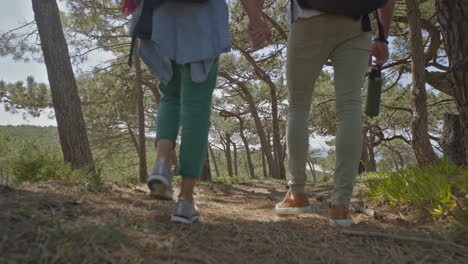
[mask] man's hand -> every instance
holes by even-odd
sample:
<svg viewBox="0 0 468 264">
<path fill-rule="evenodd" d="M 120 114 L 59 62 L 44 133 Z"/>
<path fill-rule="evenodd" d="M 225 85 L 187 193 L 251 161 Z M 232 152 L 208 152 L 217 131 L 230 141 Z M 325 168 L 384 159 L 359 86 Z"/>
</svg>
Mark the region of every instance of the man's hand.
<svg viewBox="0 0 468 264">
<path fill-rule="evenodd" d="M 374 41 L 374 42 L 371 49 L 371 56 L 369 66 L 371 66 L 372 62 L 372 56 L 375 57 L 374 65 L 382 66 L 388 61 L 389 57 L 389 53 L 388 44 L 384 42 L 380 41 Z"/>
<path fill-rule="evenodd" d="M 249 18 L 248 35 L 252 40 L 253 44 L 253 48 L 256 50 L 265 47 L 271 40 L 272 34 L 271 29 L 266 22 L 261 19 L 264 0 L 241 0 L 243 6 Z"/>
<path fill-rule="evenodd" d="M 250 21 L 248 28 L 248 34 L 251 39 L 253 44 L 253 48 L 256 50 L 260 49 L 264 47 L 270 42 L 271 42 L 272 37 L 272 33 L 271 29 L 268 24 L 264 21 L 260 19 Z"/>
<path fill-rule="evenodd" d="M 394 7 L 397 0 L 389 0 L 384 8 L 378 10 L 379 15 L 382 25 L 384 32 L 378 32 L 376 36 L 383 36 L 386 40 L 389 35 L 390 24 L 391 24 L 394 11 Z M 369 67 L 372 63 L 372 57 L 373 55 L 376 59 L 374 63 L 379 66 L 383 66 L 387 62 L 389 58 L 389 53 L 388 44 L 382 41 L 376 40 L 373 44 L 371 50 L 371 56 L 369 60 Z"/>
</svg>

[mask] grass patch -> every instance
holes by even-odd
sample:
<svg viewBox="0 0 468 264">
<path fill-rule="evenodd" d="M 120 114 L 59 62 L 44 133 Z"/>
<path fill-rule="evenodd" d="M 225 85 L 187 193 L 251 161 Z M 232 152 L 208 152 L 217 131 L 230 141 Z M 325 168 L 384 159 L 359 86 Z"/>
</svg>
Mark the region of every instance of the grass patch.
<svg viewBox="0 0 468 264">
<path fill-rule="evenodd" d="M 104 184 L 101 175 L 100 170 L 95 171 L 97 172 L 86 173 L 81 171 L 74 171 L 74 176 L 73 174 L 72 178 L 76 185 L 85 190 L 92 192 L 104 192 L 109 190 L 108 186 Z"/>
<path fill-rule="evenodd" d="M 425 167 L 419 167 L 412 165 L 397 172 L 390 172 L 368 173 L 363 177 L 368 180 L 368 185 L 369 189 L 367 194 L 370 199 L 384 199 L 388 201 L 392 204 L 400 205 L 405 204 L 411 204 L 423 208 L 436 217 L 441 217 L 449 215 L 456 211 L 460 211 L 466 213 L 466 207 L 461 201 L 466 201 L 468 183 L 464 185 L 460 182 L 468 182 L 467 169 L 458 167 L 444 158 L 435 164 Z M 462 218 L 458 218 L 463 222 Z"/>
<path fill-rule="evenodd" d="M 25 182 L 36 182 L 50 180 L 60 180 L 68 178 L 72 171 L 70 165 L 64 163 L 60 155 L 60 154 L 54 146 L 41 145 L 32 139 L 29 146 L 25 145 L 20 146 L 19 154 L 12 160 L 11 165 L 15 182 L 17 184 Z"/>
<path fill-rule="evenodd" d="M 219 182 L 227 184 L 246 183 L 251 181 L 251 179 L 247 177 L 243 176 L 222 176 L 213 179 L 213 182 Z"/>
<path fill-rule="evenodd" d="M 68 262 L 73 263 L 77 260 L 88 260 L 94 263 L 101 261 L 108 261 L 114 258 L 109 252 L 119 251 L 123 248 L 130 248 L 134 246 L 130 237 L 120 231 L 112 226 L 98 225 L 94 224 L 85 226 L 75 230 L 67 226 L 60 222 L 52 222 L 49 233 L 49 242 L 46 246 L 45 251 L 40 256 L 36 256 L 36 260 L 47 263 L 61 263 Z"/>
<path fill-rule="evenodd" d="M 84 245 L 90 243 L 94 244 L 98 246 L 113 247 L 119 247 L 121 243 L 126 246 L 130 246 L 132 245 L 131 241 L 129 237 L 112 226 L 92 225 L 85 226 L 77 230 L 72 230 L 59 224 L 55 229 L 55 235 L 62 238 L 63 243 L 68 244 L 72 247 L 79 247 Z"/>
</svg>

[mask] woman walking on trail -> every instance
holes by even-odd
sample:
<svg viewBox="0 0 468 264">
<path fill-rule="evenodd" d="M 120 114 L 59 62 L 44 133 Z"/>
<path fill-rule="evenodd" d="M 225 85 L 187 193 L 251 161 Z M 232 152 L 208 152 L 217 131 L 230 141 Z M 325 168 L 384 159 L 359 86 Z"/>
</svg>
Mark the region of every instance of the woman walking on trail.
<svg viewBox="0 0 468 264">
<path fill-rule="evenodd" d="M 153 73 L 159 77 L 162 96 L 157 115 L 156 126 L 157 159 L 148 180 L 151 196 L 159 199 L 172 200 L 173 196 L 172 182 L 173 174 L 171 158 L 173 154 L 180 127 L 181 129 L 179 173 L 182 177 L 181 188 L 171 221 L 189 224 L 199 219 L 199 212 L 194 202 L 193 191 L 197 180 L 201 175 L 202 168 L 207 156 L 212 94 L 216 86 L 218 70 L 218 59 L 220 54 L 230 51 L 231 47 L 229 32 L 229 18 L 228 7 L 225 0 L 125 0 L 123 11 L 127 13 L 133 13 L 131 35 L 140 37 L 139 55 Z M 143 25 L 143 21 L 150 21 L 150 25 Z M 141 33 L 148 30 L 146 37 Z"/>
</svg>

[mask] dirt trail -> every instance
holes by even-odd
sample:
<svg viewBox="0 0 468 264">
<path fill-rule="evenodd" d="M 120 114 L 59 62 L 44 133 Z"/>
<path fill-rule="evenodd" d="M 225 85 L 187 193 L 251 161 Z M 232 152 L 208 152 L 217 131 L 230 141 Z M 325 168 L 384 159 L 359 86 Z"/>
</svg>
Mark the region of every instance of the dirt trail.
<svg viewBox="0 0 468 264">
<path fill-rule="evenodd" d="M 202 215 L 201 222 L 188 226 L 170 223 L 169 218 L 174 202 L 152 200 L 143 186 L 135 187 L 112 183 L 110 191 L 102 193 L 84 192 L 66 183 L 48 182 L 13 189 L 0 186 L 0 263 L 243 263 L 454 263 L 468 263 L 468 252 L 456 247 L 440 245 L 362 236 L 351 236 L 343 234 L 340 229 L 329 227 L 326 215 L 326 203 L 311 198 L 314 213 L 300 216 L 278 217 L 272 210 L 274 204 L 282 198 L 286 186 L 276 180 L 252 183 L 228 185 L 224 184 L 205 184 L 197 188 L 197 200 Z M 372 231 L 453 242 L 468 247 L 467 233 L 455 232 L 449 227 L 449 223 L 435 223 L 430 220 L 401 215 L 377 220 L 364 214 L 355 214 L 354 219 L 357 224 L 350 230 Z M 331 186 L 317 186 L 311 193 L 327 190 Z"/>
</svg>

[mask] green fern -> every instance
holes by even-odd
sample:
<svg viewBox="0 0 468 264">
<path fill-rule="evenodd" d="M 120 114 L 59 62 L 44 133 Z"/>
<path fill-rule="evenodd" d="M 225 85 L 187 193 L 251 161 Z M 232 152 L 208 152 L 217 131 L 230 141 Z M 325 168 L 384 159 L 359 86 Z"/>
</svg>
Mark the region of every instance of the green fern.
<svg viewBox="0 0 468 264">
<path fill-rule="evenodd" d="M 457 202 L 457 198 L 454 194 L 454 190 L 460 190 L 466 197 L 468 188 L 468 174 L 465 168 L 458 167 L 446 159 L 443 159 L 435 164 L 425 167 L 418 167 L 415 165 L 411 165 L 404 169 L 394 173 L 388 172 L 378 173 L 374 173 L 364 176 L 369 179 L 368 184 L 369 189 L 366 195 L 371 199 L 384 199 L 394 204 L 411 204 L 425 209 L 434 216 L 440 217 L 448 215 L 456 208 L 460 208 Z"/>
</svg>

